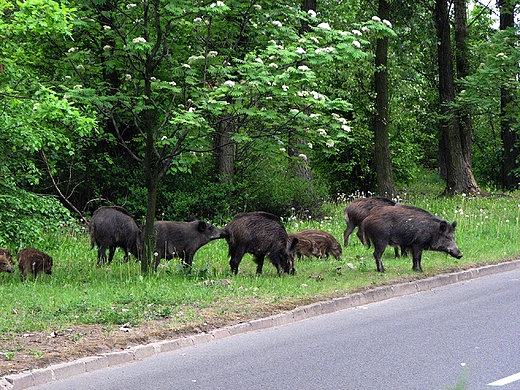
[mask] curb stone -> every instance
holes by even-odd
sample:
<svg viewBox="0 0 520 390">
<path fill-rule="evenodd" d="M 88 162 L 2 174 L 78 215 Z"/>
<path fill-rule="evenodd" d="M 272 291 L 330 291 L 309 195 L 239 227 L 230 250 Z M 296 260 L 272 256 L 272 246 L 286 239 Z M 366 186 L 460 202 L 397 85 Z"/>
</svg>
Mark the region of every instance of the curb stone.
<svg viewBox="0 0 520 390">
<path fill-rule="evenodd" d="M 448 285 L 498 273 L 510 271 L 520 268 L 520 260 L 516 260 L 447 274 L 442 274 L 428 278 L 400 284 L 378 287 L 373 289 L 299 307 L 287 312 L 226 327 L 209 332 L 171 340 L 165 340 L 149 344 L 132 347 L 122 351 L 101 354 L 96 356 L 82 358 L 72 362 L 58 364 L 45 368 L 0 377 L 0 390 L 21 390 L 105 368 L 111 367 L 145 359 L 162 353 L 202 344 L 239 334 L 293 323 L 316 316 L 330 313 L 402 296 L 409 295 Z"/>
</svg>

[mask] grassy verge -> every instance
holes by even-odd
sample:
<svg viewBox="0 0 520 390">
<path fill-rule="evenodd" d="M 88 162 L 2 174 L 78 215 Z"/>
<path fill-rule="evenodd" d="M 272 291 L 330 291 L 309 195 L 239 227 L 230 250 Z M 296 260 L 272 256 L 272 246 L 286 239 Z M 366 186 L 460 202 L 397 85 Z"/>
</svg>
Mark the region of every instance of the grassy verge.
<svg viewBox="0 0 520 390">
<path fill-rule="evenodd" d="M 424 208 L 449 221 L 457 220 L 456 240 L 464 256 L 459 260 L 437 252 L 424 252 L 422 262 L 424 274 L 412 272 L 410 258 L 393 259 L 393 248 L 387 248 L 383 260 L 387 271 L 383 274 L 376 272 L 372 251 L 362 246 L 355 235 L 351 236 L 350 245 L 343 249 L 343 260 L 311 260 L 296 261 L 297 275 L 277 277 L 275 267 L 266 262 L 262 276 L 255 275 L 255 265 L 247 254 L 240 265 L 238 277 L 229 272 L 226 241 L 222 240 L 211 242 L 196 253 L 193 272 L 187 274 L 176 261 L 163 262 L 157 274 L 149 277 L 140 276 L 140 264 L 132 260 L 126 263 L 122 262 L 122 252 L 117 251 L 113 264 L 100 268 L 96 266 L 96 250 L 91 250 L 86 233 L 81 231 L 70 231 L 48 239 L 48 252 L 54 259 L 53 276 L 41 275 L 22 284 L 18 274 L 0 274 L 0 333 L 3 339 L 19 336 L 27 332 L 64 330 L 70 327 L 93 324 L 103 327 L 126 324 L 136 326 L 152 321 L 163 322 L 171 331 L 182 330 L 188 325 L 213 323 L 234 321 L 256 315 L 265 315 L 277 310 L 293 308 L 298 305 L 349 293 L 373 286 L 420 278 L 452 270 L 514 259 L 520 252 L 519 228 L 520 208 L 520 197 L 513 194 L 481 197 L 457 196 L 449 198 L 432 196 L 441 192 L 439 187 L 422 189 L 412 188 L 402 192 L 400 201 Z M 327 230 L 341 242 L 344 228 L 343 212 L 349 198 L 344 202 L 327 205 L 328 217 L 321 221 L 292 219 L 285 221 L 288 232 L 311 228 Z M 7 360 L 17 351 L 1 351 Z"/>
</svg>

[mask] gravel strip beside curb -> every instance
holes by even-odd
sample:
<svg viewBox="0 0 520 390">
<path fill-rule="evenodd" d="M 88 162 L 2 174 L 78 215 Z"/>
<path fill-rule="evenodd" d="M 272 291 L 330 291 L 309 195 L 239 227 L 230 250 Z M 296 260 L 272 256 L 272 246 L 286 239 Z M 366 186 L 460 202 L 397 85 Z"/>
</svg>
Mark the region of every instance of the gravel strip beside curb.
<svg viewBox="0 0 520 390">
<path fill-rule="evenodd" d="M 497 273 L 510 271 L 520 267 L 520 260 L 507 262 L 446 274 L 437 275 L 433 277 L 401 284 L 379 287 L 366 291 L 308 305 L 290 311 L 265 318 L 252 320 L 247 322 L 187 337 L 153 343 L 129 348 L 123 351 L 102 354 L 27 372 L 0 377 L 0 390 L 21 390 L 101 369 L 129 363 L 151 357 L 161 353 L 201 344 L 247 332 L 285 325 L 324 314 L 420 292 L 447 285 Z"/>
</svg>

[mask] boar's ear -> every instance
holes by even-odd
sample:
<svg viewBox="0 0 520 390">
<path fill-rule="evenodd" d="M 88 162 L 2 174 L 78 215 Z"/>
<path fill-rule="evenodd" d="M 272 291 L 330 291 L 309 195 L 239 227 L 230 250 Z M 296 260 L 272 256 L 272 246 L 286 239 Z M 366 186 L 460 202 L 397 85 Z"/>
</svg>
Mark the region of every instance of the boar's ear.
<svg viewBox="0 0 520 390">
<path fill-rule="evenodd" d="M 446 232 L 448 227 L 448 223 L 446 221 L 442 220 L 440 223 L 440 232 L 442 233 Z"/>
<path fill-rule="evenodd" d="M 205 231 L 207 227 L 207 223 L 201 220 L 199 220 L 197 225 L 200 232 L 204 232 Z"/>
<path fill-rule="evenodd" d="M 453 221 L 452 225 L 453 229 L 455 229 L 457 225 L 457 222 L 455 221 Z"/>
</svg>

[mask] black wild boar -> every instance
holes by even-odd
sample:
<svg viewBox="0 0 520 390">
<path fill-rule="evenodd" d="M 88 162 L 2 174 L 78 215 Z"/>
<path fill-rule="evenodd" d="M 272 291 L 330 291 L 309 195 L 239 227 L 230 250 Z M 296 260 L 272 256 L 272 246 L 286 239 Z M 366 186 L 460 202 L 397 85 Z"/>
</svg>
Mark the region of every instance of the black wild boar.
<svg viewBox="0 0 520 390">
<path fill-rule="evenodd" d="M 329 233 L 322 230 L 312 229 L 307 229 L 300 232 L 296 233 L 296 236 L 299 240 L 304 239 L 311 241 L 314 251 L 313 253 L 316 257 L 324 259 L 331 255 L 337 259 L 340 259 L 342 255 L 342 248 L 338 241 Z"/>
<path fill-rule="evenodd" d="M 24 281 L 29 273 L 31 273 L 35 279 L 40 272 L 42 272 L 51 275 L 52 273 L 53 260 L 52 257 L 43 252 L 33 248 L 26 248 L 19 252 L 17 256 L 19 269 L 22 281 Z"/>
<path fill-rule="evenodd" d="M 265 212 L 238 213 L 227 225 L 224 229 L 225 233 L 225 237 L 228 243 L 231 269 L 234 274 L 238 274 L 238 267 L 244 255 L 248 253 L 252 254 L 257 265 L 256 272 L 260 274 L 262 271 L 265 255 L 269 258 L 271 262 L 277 269 L 279 274 L 285 272 L 291 274 L 295 273 L 292 250 L 297 243 L 297 238 L 290 239 L 282 223 L 278 217 L 272 214 Z"/>
<path fill-rule="evenodd" d="M 347 224 L 347 228 L 344 232 L 344 246 L 348 246 L 348 240 L 350 235 L 363 221 L 370 214 L 372 210 L 387 206 L 396 206 L 395 202 L 389 199 L 381 197 L 370 197 L 368 198 L 358 198 L 351 202 L 346 208 L 344 213 L 344 217 Z M 358 229 L 358 236 L 362 242 L 362 240 Z"/>
<path fill-rule="evenodd" d="M 431 214 L 425 210 L 414 207 L 394 207 L 390 206 L 378 209 L 369 215 L 362 223 L 360 228 L 365 245 L 369 247 L 371 242 L 374 246 L 374 256 L 378 272 L 385 272 L 381 257 L 387 245 L 396 245 L 411 251 L 413 258 L 413 270 L 422 272 L 421 262 L 422 250 L 444 251 L 457 259 L 463 257 L 454 239 L 456 221 L 451 224 Z"/>
<path fill-rule="evenodd" d="M 192 264 L 194 255 L 199 248 L 211 241 L 217 239 L 224 237 L 224 231 L 221 229 L 201 220 L 195 220 L 190 222 L 158 221 L 154 222 L 154 228 L 156 236 L 156 247 L 155 268 L 156 270 L 161 258 L 169 260 L 175 257 L 181 258 L 185 266 L 191 266 Z"/>
<path fill-rule="evenodd" d="M 311 256 L 319 257 L 320 253 L 314 246 L 312 241 L 302 236 L 297 233 L 289 233 L 288 235 L 290 240 L 294 240 L 296 238 L 297 240 L 293 246 L 292 244 L 292 251 L 293 256 L 297 256 L 300 260 L 304 257 L 313 257 Z"/>
<path fill-rule="evenodd" d="M 12 266 L 12 255 L 9 250 L 4 248 L 0 248 L 0 272 L 4 272 L 13 273 L 14 271 L 13 267 Z"/>
<path fill-rule="evenodd" d="M 106 253 L 106 249 L 109 249 L 108 264 L 112 262 L 115 250 L 118 246 L 125 251 L 125 260 L 128 260 L 129 252 L 139 259 L 141 258 L 142 248 L 142 234 L 141 230 L 128 211 L 120 207 L 113 206 L 113 207 L 104 206 L 97 209 L 93 215 L 89 226 L 91 241 L 91 248 L 94 248 L 95 243 L 98 247 L 98 265 L 107 262 Z"/>
</svg>

